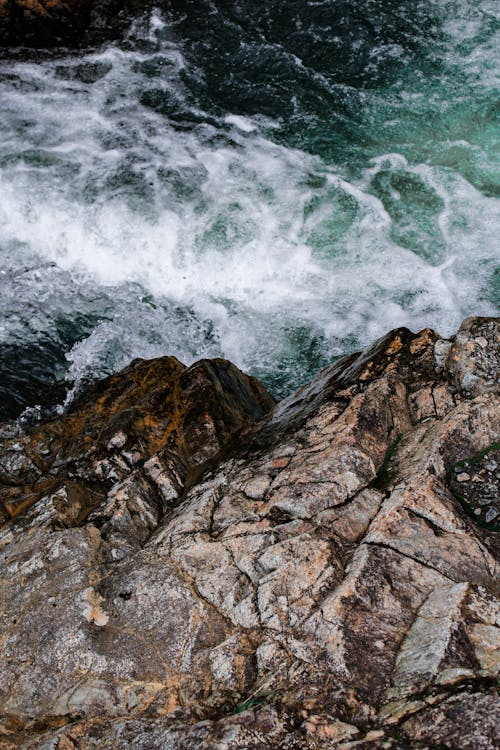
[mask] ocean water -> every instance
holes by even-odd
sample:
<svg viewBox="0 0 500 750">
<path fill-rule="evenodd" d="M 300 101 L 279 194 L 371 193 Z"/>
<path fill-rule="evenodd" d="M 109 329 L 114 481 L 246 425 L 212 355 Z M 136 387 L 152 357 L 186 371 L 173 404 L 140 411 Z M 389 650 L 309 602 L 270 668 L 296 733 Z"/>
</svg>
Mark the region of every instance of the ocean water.
<svg viewBox="0 0 500 750">
<path fill-rule="evenodd" d="M 327 362 L 363 346 L 394 326 L 435 327 L 446 336 L 469 314 L 496 314 L 499 304 L 500 171 L 499 166 L 500 0 L 412 2 L 394 0 L 235 2 L 195 0 L 155 11 L 135 23 L 126 40 L 87 52 L 0 60 L 0 411 L 9 417 L 40 401 L 47 384 L 66 379 L 74 384 L 118 370 L 134 358 L 173 354 L 188 364 L 202 357 L 224 356 L 260 378 L 278 398 L 289 392 Z"/>
</svg>

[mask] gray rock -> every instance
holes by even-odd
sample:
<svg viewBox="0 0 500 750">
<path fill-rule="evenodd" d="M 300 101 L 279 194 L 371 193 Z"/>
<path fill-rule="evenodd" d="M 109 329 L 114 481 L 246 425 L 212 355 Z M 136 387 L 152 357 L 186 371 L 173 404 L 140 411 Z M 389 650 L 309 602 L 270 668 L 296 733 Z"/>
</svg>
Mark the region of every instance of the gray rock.
<svg viewBox="0 0 500 750">
<path fill-rule="evenodd" d="M 221 364 L 206 362 L 187 371 L 176 361 L 156 365 L 179 384 L 171 407 L 190 415 L 172 430 L 172 413 L 151 411 L 155 389 L 165 386 L 153 364 L 141 363 L 146 397 L 139 399 L 130 370 L 99 386 L 71 414 L 7 439 L 0 451 L 7 483 L 1 488 L 6 518 L 1 528 L 0 697 L 2 749 L 53 750 L 244 748 L 390 748 L 443 746 L 495 750 L 500 706 L 493 687 L 500 668 L 499 547 L 495 536 L 455 492 L 455 485 L 472 500 L 480 486 L 490 493 L 496 476 L 485 464 L 494 461 L 500 425 L 498 394 L 489 383 L 498 354 L 492 335 L 496 322 L 470 319 L 452 342 L 442 369 L 435 371 L 436 334 L 394 331 L 365 352 L 323 370 L 316 379 L 272 409 L 272 401 L 256 383 L 227 368 L 234 386 L 220 390 Z M 472 391 L 465 391 L 462 382 L 467 373 L 477 378 Z M 455 395 L 447 390 L 449 378 L 461 383 Z M 115 409 L 127 393 L 125 415 Z M 468 349 L 468 337 L 485 339 Z"/>
</svg>

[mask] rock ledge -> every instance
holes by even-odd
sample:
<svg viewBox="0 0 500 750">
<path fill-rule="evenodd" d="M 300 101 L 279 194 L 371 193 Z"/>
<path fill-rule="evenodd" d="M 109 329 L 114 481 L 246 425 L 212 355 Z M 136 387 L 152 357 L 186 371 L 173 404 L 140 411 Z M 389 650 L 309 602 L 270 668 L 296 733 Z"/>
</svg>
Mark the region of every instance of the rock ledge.
<svg viewBox="0 0 500 750">
<path fill-rule="evenodd" d="M 491 750 L 499 746 L 500 706 L 495 688 L 500 662 L 499 552 L 499 320 L 471 317 L 450 341 L 431 331 L 394 330 L 363 353 L 349 356 L 320 372 L 313 381 L 277 405 L 260 384 L 224 360 L 203 361 L 187 368 L 173 358 L 133 362 L 126 370 L 90 388 L 62 417 L 24 429 L 14 422 L 0 426 L 1 576 L 0 747 L 45 750 L 247 748 L 328 748 L 370 750 L 381 748 L 455 748 Z"/>
</svg>

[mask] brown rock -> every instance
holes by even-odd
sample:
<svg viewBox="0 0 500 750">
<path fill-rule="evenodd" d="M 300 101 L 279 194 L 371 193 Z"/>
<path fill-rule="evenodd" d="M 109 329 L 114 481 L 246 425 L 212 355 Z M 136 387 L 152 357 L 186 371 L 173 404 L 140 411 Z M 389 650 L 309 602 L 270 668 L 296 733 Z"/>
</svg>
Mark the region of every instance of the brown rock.
<svg viewBox="0 0 500 750">
<path fill-rule="evenodd" d="M 70 407 L 63 416 L 37 425 L 26 433 L 6 438 L 0 456 L 0 508 L 6 516 L 14 517 L 45 495 L 70 480 L 74 488 L 78 484 L 87 500 L 80 509 L 79 521 L 102 501 L 107 489 L 115 486 L 114 495 L 125 480 L 143 494 L 151 484 L 155 503 L 160 492 L 162 506 L 177 498 L 186 483 L 242 429 L 265 414 L 275 402 L 256 380 L 245 375 L 225 360 L 203 360 L 187 368 L 174 358 L 165 357 L 154 361 L 137 361 L 121 372 L 88 388 Z"/>
</svg>

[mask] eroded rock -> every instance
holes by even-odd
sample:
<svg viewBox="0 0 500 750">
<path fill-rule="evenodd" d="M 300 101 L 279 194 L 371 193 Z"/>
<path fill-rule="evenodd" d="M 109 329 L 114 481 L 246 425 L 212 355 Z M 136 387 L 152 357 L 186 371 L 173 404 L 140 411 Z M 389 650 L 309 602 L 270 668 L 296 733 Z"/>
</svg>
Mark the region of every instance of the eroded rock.
<svg viewBox="0 0 500 750">
<path fill-rule="evenodd" d="M 24 432 L 7 427 L 0 458 L 5 515 L 0 534 L 2 619 L 0 668 L 1 728 L 4 748 L 48 749 L 141 748 L 399 748 L 436 746 L 493 750 L 499 744 L 500 706 L 495 690 L 500 661 L 499 554 L 497 532 L 457 497 L 457 487 L 478 505 L 495 491 L 500 411 L 494 380 L 499 366 L 498 320 L 467 320 L 455 339 L 443 343 L 434 332 L 393 331 L 364 353 L 344 358 L 277 406 L 257 383 L 223 361 L 203 362 L 188 369 L 172 359 L 138 363 L 89 390 L 64 416 Z"/>
</svg>

